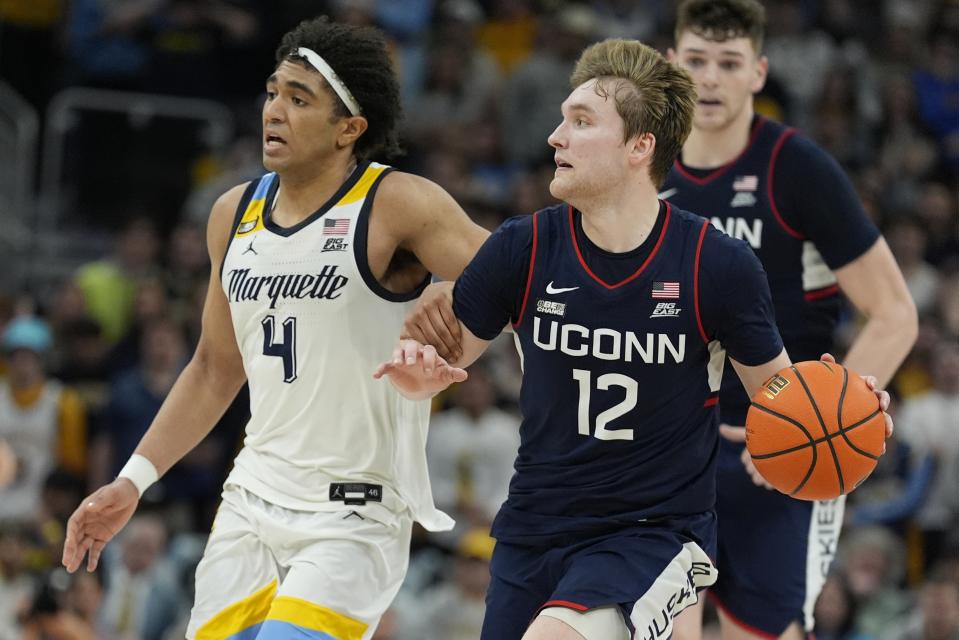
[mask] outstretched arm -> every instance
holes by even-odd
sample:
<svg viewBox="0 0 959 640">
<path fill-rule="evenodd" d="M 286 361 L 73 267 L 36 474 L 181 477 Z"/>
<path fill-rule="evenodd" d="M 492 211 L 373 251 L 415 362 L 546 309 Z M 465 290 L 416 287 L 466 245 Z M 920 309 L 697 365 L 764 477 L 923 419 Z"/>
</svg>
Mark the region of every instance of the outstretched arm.
<svg viewBox="0 0 959 640">
<path fill-rule="evenodd" d="M 95 570 L 105 544 L 123 528 L 135 511 L 141 492 L 149 482 L 162 475 L 205 437 L 223 414 L 245 380 L 241 357 L 235 339 L 227 300 L 219 281 L 220 266 L 224 256 L 235 210 L 244 188 L 238 187 L 221 197 L 213 207 L 208 228 L 208 243 L 211 260 L 211 275 L 203 315 L 201 337 L 195 354 L 176 382 L 125 470 L 132 472 L 111 482 L 84 499 L 68 521 L 62 564 L 71 572 L 75 571 L 87 556 L 87 571 Z M 135 484 L 131 477 L 137 478 L 139 485 Z"/>
</svg>

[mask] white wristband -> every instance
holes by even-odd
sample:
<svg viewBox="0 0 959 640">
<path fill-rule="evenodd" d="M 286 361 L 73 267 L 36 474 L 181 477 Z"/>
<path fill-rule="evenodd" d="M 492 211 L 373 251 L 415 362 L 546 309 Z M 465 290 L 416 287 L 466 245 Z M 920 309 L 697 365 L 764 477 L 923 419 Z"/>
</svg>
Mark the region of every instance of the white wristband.
<svg viewBox="0 0 959 640">
<path fill-rule="evenodd" d="M 156 468 L 150 460 L 143 456 L 138 454 L 133 454 L 118 474 L 118 478 L 127 478 L 135 485 L 141 497 L 146 490 L 159 479 L 158 473 Z"/>
</svg>

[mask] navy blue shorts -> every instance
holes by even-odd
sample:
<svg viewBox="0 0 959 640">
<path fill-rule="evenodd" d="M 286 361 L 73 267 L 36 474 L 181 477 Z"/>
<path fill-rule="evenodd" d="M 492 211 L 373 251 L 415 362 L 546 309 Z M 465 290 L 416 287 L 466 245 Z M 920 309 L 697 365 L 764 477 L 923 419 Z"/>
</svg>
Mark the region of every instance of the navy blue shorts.
<svg viewBox="0 0 959 640">
<path fill-rule="evenodd" d="M 794 620 L 811 632 L 813 607 L 835 554 L 843 515 L 844 497 L 836 501 L 816 502 L 796 500 L 778 492 L 754 485 L 743 467 L 740 457 L 743 445 L 722 440 L 717 475 L 718 561 L 719 578 L 709 592 L 713 600 L 732 620 L 747 630 L 759 635 L 777 638 Z"/>
<path fill-rule="evenodd" d="M 496 545 L 491 564 L 491 583 L 487 593 L 482 640 L 520 640 L 539 610 L 545 607 L 558 606 L 584 611 L 603 606 L 618 605 L 629 628 L 637 631 L 636 639 L 666 638 L 672 627 L 672 617 L 697 600 L 696 592 L 715 582 L 716 572 L 711 560 L 715 555 L 716 518 L 713 512 L 690 517 L 650 522 L 565 544 L 531 546 L 500 541 Z"/>
</svg>

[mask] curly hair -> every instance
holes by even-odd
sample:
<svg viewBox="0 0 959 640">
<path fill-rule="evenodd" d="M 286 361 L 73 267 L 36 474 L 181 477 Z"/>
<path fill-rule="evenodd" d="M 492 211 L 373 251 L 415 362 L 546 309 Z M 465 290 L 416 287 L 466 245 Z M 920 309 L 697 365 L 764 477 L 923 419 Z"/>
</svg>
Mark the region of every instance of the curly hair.
<svg viewBox="0 0 959 640">
<path fill-rule="evenodd" d="M 362 115 L 368 120 L 368 128 L 355 144 L 354 152 L 359 159 L 370 159 L 375 156 L 391 157 L 400 153 L 397 128 L 402 114 L 399 87 L 383 33 L 373 28 L 331 23 L 325 15 L 302 23 L 283 36 L 275 56 L 277 64 L 288 61 L 313 69 L 305 59 L 294 54 L 302 46 L 318 53 L 336 73 L 359 103 Z M 332 89 L 326 88 L 334 99 L 336 117 L 350 117 L 349 111 Z"/>
<path fill-rule="evenodd" d="M 750 40 L 756 52 L 761 51 L 765 35 L 766 19 L 765 7 L 757 0 L 686 0 L 680 6 L 677 13 L 677 21 L 675 29 L 675 35 L 677 42 L 682 33 L 687 30 L 708 40 L 720 42 L 735 38 L 746 37 Z"/>
<path fill-rule="evenodd" d="M 695 107 L 695 86 L 687 73 L 669 62 L 656 50 L 638 41 L 619 39 L 609 39 L 592 45 L 585 50 L 577 62 L 570 81 L 572 89 L 595 78 L 597 95 L 613 96 L 617 111 L 624 121 L 624 142 L 640 133 L 652 133 L 657 140 L 650 168 L 650 177 L 657 188 L 662 185 L 692 128 L 692 120 Z"/>
</svg>

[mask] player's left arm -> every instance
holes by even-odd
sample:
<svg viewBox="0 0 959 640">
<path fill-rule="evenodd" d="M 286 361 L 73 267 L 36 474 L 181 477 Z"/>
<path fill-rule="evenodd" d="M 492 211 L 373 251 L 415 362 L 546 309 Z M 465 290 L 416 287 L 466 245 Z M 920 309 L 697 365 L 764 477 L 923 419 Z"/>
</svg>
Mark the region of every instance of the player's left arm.
<svg viewBox="0 0 959 640">
<path fill-rule="evenodd" d="M 918 331 L 917 313 L 903 277 L 886 243 L 865 213 L 854 188 L 841 166 L 827 153 L 802 136 L 794 135 L 785 142 L 774 176 L 775 203 L 786 221 L 813 243 L 835 275 L 839 288 L 865 318 L 866 322 L 846 356 L 845 365 L 858 373 L 875 377 L 881 386 L 887 385 L 915 342 Z"/>
</svg>

